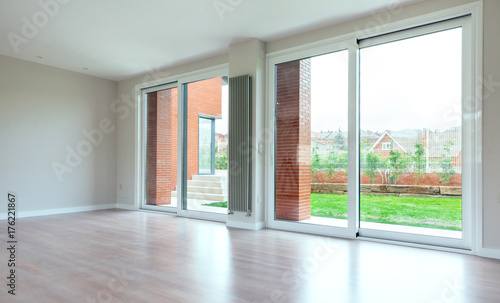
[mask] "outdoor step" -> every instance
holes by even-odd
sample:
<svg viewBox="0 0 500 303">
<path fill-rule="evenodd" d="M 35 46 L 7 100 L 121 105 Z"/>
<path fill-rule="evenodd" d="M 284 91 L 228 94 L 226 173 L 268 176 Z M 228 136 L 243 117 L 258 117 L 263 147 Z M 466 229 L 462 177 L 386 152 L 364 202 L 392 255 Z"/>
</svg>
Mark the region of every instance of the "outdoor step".
<svg viewBox="0 0 500 303">
<path fill-rule="evenodd" d="M 192 178 L 192 180 L 203 181 L 213 181 L 222 182 L 226 180 L 226 176 L 218 175 L 193 175 Z"/>
<path fill-rule="evenodd" d="M 227 196 L 218 194 L 200 193 L 194 193 L 188 192 L 187 197 L 189 199 L 196 199 L 203 200 L 216 201 L 220 202 L 227 201 Z M 173 191 L 172 193 L 171 191 L 171 197 L 177 197 L 177 191 Z"/>
<path fill-rule="evenodd" d="M 208 187 L 223 188 L 227 188 L 227 184 L 226 182 L 210 181 L 191 180 L 190 180 L 188 180 L 188 187 L 192 186 L 203 187 Z"/>
<path fill-rule="evenodd" d="M 188 193 L 207 193 L 214 194 L 227 195 L 227 189 L 222 188 L 218 187 L 214 187 L 196 186 L 188 186 L 187 191 L 188 189 Z"/>
</svg>

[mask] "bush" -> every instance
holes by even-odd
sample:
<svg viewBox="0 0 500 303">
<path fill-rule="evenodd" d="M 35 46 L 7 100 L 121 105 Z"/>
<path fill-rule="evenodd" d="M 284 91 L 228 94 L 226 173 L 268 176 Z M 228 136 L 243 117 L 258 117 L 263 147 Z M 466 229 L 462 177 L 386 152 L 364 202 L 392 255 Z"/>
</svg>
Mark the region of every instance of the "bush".
<svg viewBox="0 0 500 303">
<path fill-rule="evenodd" d="M 227 149 L 219 150 L 218 146 L 216 146 L 215 151 L 215 169 L 218 170 L 227 170 L 228 165 L 227 158 Z"/>
<path fill-rule="evenodd" d="M 451 147 L 454 143 L 450 141 L 443 147 L 444 151 L 446 151 L 446 154 L 442 154 L 442 159 L 439 164 L 440 169 L 441 167 L 441 172 L 437 173 L 441 178 L 440 177 L 439 183 L 446 185 L 450 183 L 451 178 L 455 173 L 452 161 L 453 161 L 453 157 L 451 155 Z"/>
<path fill-rule="evenodd" d="M 380 166 L 380 159 L 378 155 L 372 152 L 369 152 L 366 156 L 366 162 L 365 167 L 366 165 L 366 170 L 364 173 L 369 179 L 369 183 L 372 184 L 376 181 L 377 177 L 377 172 Z"/>
</svg>

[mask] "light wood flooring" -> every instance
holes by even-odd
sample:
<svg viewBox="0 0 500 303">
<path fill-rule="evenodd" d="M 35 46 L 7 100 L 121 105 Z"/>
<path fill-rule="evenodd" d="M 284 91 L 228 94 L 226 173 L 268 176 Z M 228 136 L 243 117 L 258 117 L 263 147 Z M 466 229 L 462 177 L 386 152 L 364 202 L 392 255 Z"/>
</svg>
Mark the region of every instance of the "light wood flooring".
<svg viewBox="0 0 500 303">
<path fill-rule="evenodd" d="M 7 294 L 7 225 L 5 220 L 0 221 L 0 302 L 250 302 L 254 303 L 303 302 L 412 302 L 427 303 L 472 302 L 500 302 L 500 261 L 473 256 L 355 240 L 349 240 L 273 230 L 252 231 L 228 228 L 220 223 L 146 212 L 114 210 L 68 214 L 18 219 L 17 226 L 18 245 L 17 250 L 17 288 L 15 297 Z"/>
</svg>

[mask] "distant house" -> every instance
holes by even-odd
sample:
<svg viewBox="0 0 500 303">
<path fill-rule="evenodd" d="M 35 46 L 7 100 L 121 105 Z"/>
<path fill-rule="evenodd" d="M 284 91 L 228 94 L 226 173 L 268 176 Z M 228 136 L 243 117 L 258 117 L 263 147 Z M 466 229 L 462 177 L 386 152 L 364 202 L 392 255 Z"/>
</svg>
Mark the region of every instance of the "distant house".
<svg viewBox="0 0 500 303">
<path fill-rule="evenodd" d="M 311 138 L 311 152 L 314 153 L 314 152 L 319 155 L 322 156 L 326 156 L 330 153 L 332 149 L 330 144 L 328 144 L 325 140 L 321 140 L 313 138 Z"/>
<path fill-rule="evenodd" d="M 227 149 L 228 135 L 226 134 L 215 133 L 215 139 L 216 145 L 219 151 L 221 151 Z"/>
<path fill-rule="evenodd" d="M 361 130 L 360 133 L 360 141 L 361 143 L 366 142 L 371 146 L 381 137 L 380 134 L 378 134 L 369 130 Z"/>
<path fill-rule="evenodd" d="M 414 156 L 417 144 L 422 144 L 428 168 L 436 167 L 443 158 L 443 155 L 448 155 L 448 153 L 445 149 L 447 145 L 450 150 L 449 154 L 453 159 L 452 161 L 456 171 L 460 171 L 461 167 L 461 130 L 458 128 L 442 131 L 432 131 L 425 129 L 421 130 L 417 129 L 410 129 L 398 131 L 386 130 L 372 146 L 369 151 L 377 154 L 382 158 L 389 158 L 391 150 L 396 150 L 407 156 Z"/>
<path fill-rule="evenodd" d="M 341 150 L 345 150 L 348 145 L 348 131 L 322 131 L 320 132 L 312 132 L 311 136 L 312 138 L 326 143 L 332 146 L 332 149 L 338 152 Z M 367 130 L 360 130 L 360 142 L 367 142 L 372 145 L 380 138 L 380 134 Z"/>
<path fill-rule="evenodd" d="M 321 131 L 319 132 L 312 132 L 311 137 L 311 138 L 324 142 L 328 144 L 332 144 L 334 140 L 335 134 L 335 132 L 331 131 Z"/>
</svg>

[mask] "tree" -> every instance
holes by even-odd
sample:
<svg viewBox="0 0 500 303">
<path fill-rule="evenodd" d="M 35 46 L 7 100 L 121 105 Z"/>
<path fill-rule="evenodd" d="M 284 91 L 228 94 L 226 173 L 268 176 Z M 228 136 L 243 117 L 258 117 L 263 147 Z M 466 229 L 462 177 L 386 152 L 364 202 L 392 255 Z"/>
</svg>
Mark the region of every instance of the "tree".
<svg viewBox="0 0 500 303">
<path fill-rule="evenodd" d="M 334 145 L 340 150 L 345 150 L 346 148 L 345 143 L 345 139 L 343 135 L 342 134 L 341 128 L 339 127 L 338 131 L 335 137 L 334 138 Z"/>
<path fill-rule="evenodd" d="M 451 155 L 451 147 L 455 144 L 451 141 L 449 141 L 449 142 L 445 144 L 443 149 L 446 153 L 447 154 L 442 154 L 442 159 L 439 164 L 440 168 L 441 168 L 441 172 L 437 173 L 440 177 L 440 180 L 437 182 L 447 185 L 450 183 L 450 179 L 455 173 L 453 165 L 453 158 Z"/>
<path fill-rule="evenodd" d="M 413 156 L 412 155 L 412 159 L 414 166 L 415 184 L 419 185 L 420 184 L 420 180 L 423 176 L 425 174 L 426 164 L 424 155 L 425 153 L 424 149 L 423 144 L 415 144 L 416 150 Z"/>
<path fill-rule="evenodd" d="M 227 149 L 225 149 L 219 150 L 218 146 L 216 146 L 215 149 L 215 169 L 220 170 L 227 170 Z"/>
<path fill-rule="evenodd" d="M 380 159 L 378 155 L 372 152 L 369 152 L 366 156 L 366 170 L 364 174 L 369 178 L 369 183 L 372 184 L 376 181 L 378 175 L 376 173 L 379 168 L 380 164 Z"/>
<path fill-rule="evenodd" d="M 405 168 L 406 168 L 407 164 L 402 154 L 397 150 L 391 150 L 390 152 L 389 163 L 389 167 L 391 171 L 391 176 L 390 174 L 389 180 L 395 184 L 399 181 L 399 174 L 400 176 Z"/>
<path fill-rule="evenodd" d="M 344 171 L 347 175 L 348 165 L 348 154 L 346 151 L 345 153 L 341 153 L 336 156 L 335 167 L 336 171 Z"/>
<path fill-rule="evenodd" d="M 335 168 L 335 164 L 337 157 L 334 150 L 331 150 L 328 154 L 326 161 L 327 173 L 329 178 L 332 178 L 333 175 L 336 174 Z"/>
<path fill-rule="evenodd" d="M 313 173 L 319 171 L 321 168 L 321 161 L 322 163 L 320 156 L 317 152 L 317 148 L 315 147 L 314 146 L 312 150 L 311 165 L 311 173 Z"/>
</svg>

